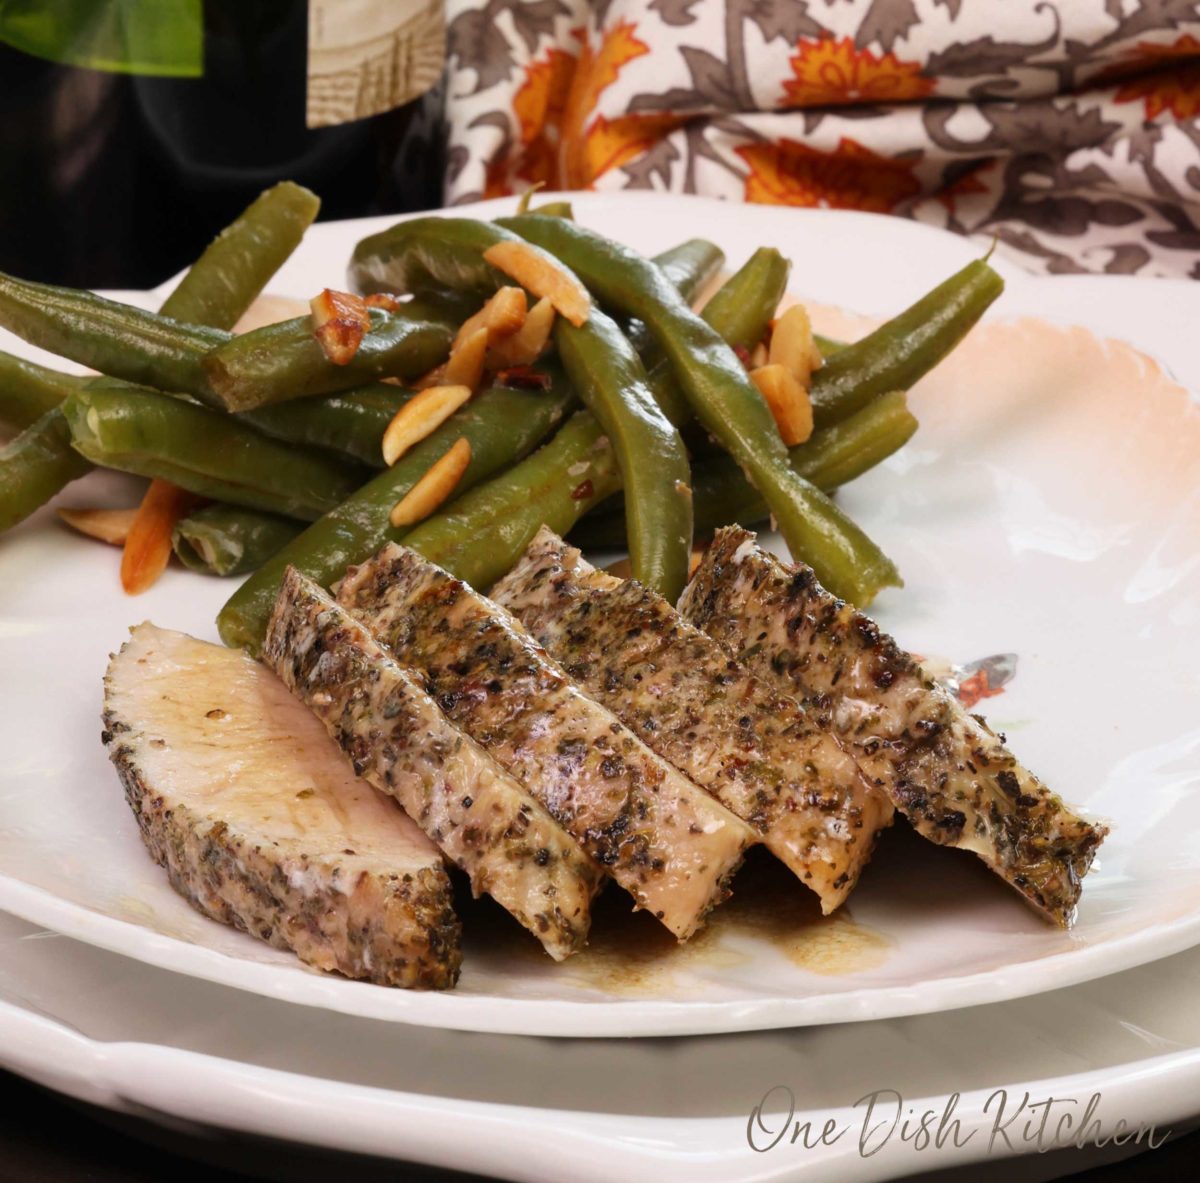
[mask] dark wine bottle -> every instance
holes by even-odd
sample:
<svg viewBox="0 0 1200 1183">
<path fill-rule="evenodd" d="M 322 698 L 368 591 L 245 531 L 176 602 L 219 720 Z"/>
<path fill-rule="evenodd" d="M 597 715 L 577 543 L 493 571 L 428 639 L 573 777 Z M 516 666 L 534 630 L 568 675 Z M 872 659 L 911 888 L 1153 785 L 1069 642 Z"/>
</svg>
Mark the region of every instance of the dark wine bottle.
<svg viewBox="0 0 1200 1183">
<path fill-rule="evenodd" d="M 138 64 L 100 69 L 15 49 L 0 19 L 0 269 L 38 280 L 90 287 L 140 288 L 155 285 L 183 267 L 260 191 L 280 180 L 292 178 L 322 197 L 322 219 L 430 208 L 440 204 L 443 170 L 441 65 L 442 5 L 424 0 L 209 0 L 194 1 L 199 77 L 155 76 Z M 87 0 L 96 12 L 110 0 Z"/>
</svg>

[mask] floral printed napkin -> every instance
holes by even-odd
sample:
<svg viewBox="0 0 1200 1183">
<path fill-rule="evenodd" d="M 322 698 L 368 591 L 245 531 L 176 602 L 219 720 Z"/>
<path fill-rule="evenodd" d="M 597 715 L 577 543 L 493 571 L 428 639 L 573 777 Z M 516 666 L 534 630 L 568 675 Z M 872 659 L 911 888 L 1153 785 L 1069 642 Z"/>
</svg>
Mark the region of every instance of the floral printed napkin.
<svg viewBox="0 0 1200 1183">
<path fill-rule="evenodd" d="M 1000 244 L 1033 269 L 1056 273 L 1096 272 L 1200 278 L 1200 3 L 1186 0 L 501 0 L 449 0 L 450 162 L 447 203 L 520 192 L 539 181 L 549 188 L 650 188 L 756 202 L 855 209 L 899 214 Z"/>
</svg>

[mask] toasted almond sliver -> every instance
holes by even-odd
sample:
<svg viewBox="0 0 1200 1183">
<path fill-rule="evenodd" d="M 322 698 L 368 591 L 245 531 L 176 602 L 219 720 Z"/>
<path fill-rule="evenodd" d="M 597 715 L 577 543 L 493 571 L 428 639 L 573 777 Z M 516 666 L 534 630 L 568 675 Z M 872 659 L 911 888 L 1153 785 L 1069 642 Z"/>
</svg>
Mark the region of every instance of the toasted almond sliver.
<svg viewBox="0 0 1200 1183">
<path fill-rule="evenodd" d="M 58 512 L 59 518 L 75 530 L 87 536 L 109 544 L 123 546 L 130 528 L 138 511 L 136 507 L 125 509 L 82 508 L 60 508 Z"/>
<path fill-rule="evenodd" d="M 443 368 L 442 384 L 448 386 L 466 386 L 473 391 L 478 389 L 482 382 L 490 332 L 485 328 L 480 328 L 464 339 L 460 345 L 455 346 Z"/>
<path fill-rule="evenodd" d="M 767 360 L 767 364 L 784 366 L 801 384 L 806 390 L 810 389 L 812 372 L 820 366 L 822 359 L 814 341 L 810 318 L 803 304 L 794 304 L 779 316 L 773 326 Z"/>
<path fill-rule="evenodd" d="M 489 342 L 494 343 L 518 331 L 523 325 L 527 310 L 527 301 L 524 291 L 516 287 L 502 287 L 487 301 L 479 311 L 462 323 L 455 337 L 453 348 L 458 348 L 470 336 L 481 328 L 486 328 L 489 333 Z"/>
<path fill-rule="evenodd" d="M 167 566 L 172 550 L 172 533 L 176 524 L 198 504 L 198 498 L 165 480 L 155 479 L 151 483 L 129 529 L 124 545 L 120 572 L 122 585 L 127 594 L 134 595 L 142 593 L 155 583 Z"/>
<path fill-rule="evenodd" d="M 750 376 L 765 400 L 775 420 L 785 444 L 790 447 L 803 442 L 813 433 L 813 418 L 811 401 L 807 392 L 794 375 L 781 364 L 769 364 L 752 370 Z"/>
<path fill-rule="evenodd" d="M 450 495 L 462 477 L 471 460 L 471 449 L 467 438 L 459 438 L 455 443 L 425 474 L 391 510 L 390 519 L 392 527 L 399 528 L 413 525 L 423 520 L 436 510 Z"/>
<path fill-rule="evenodd" d="M 315 336 L 327 358 L 336 365 L 346 365 L 352 360 L 370 326 L 370 312 L 361 296 L 326 288 L 310 302 Z"/>
<path fill-rule="evenodd" d="M 585 323 L 591 311 L 591 296 L 580 280 L 551 255 L 529 243 L 505 241 L 493 245 L 484 252 L 484 259 L 538 297 L 550 299 L 557 311 L 578 328 Z"/>
<path fill-rule="evenodd" d="M 547 298 L 542 298 L 529 311 L 521 328 L 515 333 L 493 346 L 489 353 L 488 361 L 490 369 L 502 369 L 533 364 L 548 347 L 556 313 L 553 303 Z"/>
<path fill-rule="evenodd" d="M 471 388 L 464 385 L 445 385 L 422 390 L 400 408 L 386 428 L 382 442 L 383 458 L 390 467 L 411 447 L 425 438 L 468 401 L 472 394 Z"/>
</svg>

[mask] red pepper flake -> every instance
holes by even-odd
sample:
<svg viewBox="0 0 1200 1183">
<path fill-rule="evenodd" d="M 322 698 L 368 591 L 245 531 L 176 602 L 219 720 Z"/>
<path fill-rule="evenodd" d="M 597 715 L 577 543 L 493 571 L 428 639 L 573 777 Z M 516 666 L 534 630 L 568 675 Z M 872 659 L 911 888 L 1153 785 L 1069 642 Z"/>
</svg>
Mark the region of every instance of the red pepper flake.
<svg viewBox="0 0 1200 1183">
<path fill-rule="evenodd" d="M 957 695 L 963 706 L 968 710 L 982 699 L 993 697 L 1003 693 L 1003 686 L 992 688 L 987 668 L 981 668 L 960 683 L 958 688 Z"/>
<path fill-rule="evenodd" d="M 589 479 L 584 481 L 573 490 L 571 494 L 572 499 L 576 501 L 580 501 L 588 498 L 593 495 L 594 487 L 593 482 Z"/>
<path fill-rule="evenodd" d="M 399 311 L 402 306 L 402 302 L 396 295 L 381 292 L 366 296 L 364 302 L 368 307 L 379 308 L 392 313 Z"/>
<path fill-rule="evenodd" d="M 549 375 L 528 365 L 505 368 L 496 374 L 496 381 L 499 385 L 518 389 L 537 390 L 544 390 L 549 389 L 551 382 Z"/>
<path fill-rule="evenodd" d="M 751 367 L 751 356 L 750 351 L 744 346 L 739 344 L 732 347 L 739 360 L 748 371 Z"/>
</svg>

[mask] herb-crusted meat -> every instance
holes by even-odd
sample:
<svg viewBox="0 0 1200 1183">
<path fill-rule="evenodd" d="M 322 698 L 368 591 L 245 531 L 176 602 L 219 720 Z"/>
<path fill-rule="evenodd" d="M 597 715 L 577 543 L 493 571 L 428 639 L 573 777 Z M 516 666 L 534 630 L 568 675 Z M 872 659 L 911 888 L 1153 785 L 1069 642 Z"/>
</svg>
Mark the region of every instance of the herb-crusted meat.
<svg viewBox="0 0 1200 1183">
<path fill-rule="evenodd" d="M 506 611 L 409 549 L 390 544 L 369 562 L 349 572 L 339 588 L 339 600 L 405 663 L 425 672 L 429 692 L 449 717 L 529 789 L 614 879 L 682 941 L 694 932 L 708 910 L 726 896 L 726 884 L 755 835 L 747 825 L 650 751 L 606 709 L 584 695 Z"/>
<path fill-rule="evenodd" d="M 395 799 L 458 867 L 467 873 L 476 892 L 488 892 L 540 941 L 557 961 L 584 946 L 588 929 L 591 898 L 601 881 L 602 871 L 548 813 L 478 745 L 453 726 L 423 689 L 415 675 L 397 664 L 363 627 L 309 578 L 289 567 L 268 626 L 261 657 L 314 712 L 363 778 Z"/>
<path fill-rule="evenodd" d="M 922 835 L 934 842 L 972 851 L 1050 920 L 1064 927 L 1070 925 L 1085 875 L 1107 828 L 1076 816 L 1015 758 L 980 718 L 971 715 L 866 616 L 825 591 L 807 566 L 790 567 L 757 546 L 753 535 L 735 526 L 719 531 L 680 601 L 681 612 L 758 672 L 799 697 L 847 744 L 867 776 L 887 791 L 896 806 Z"/>
<path fill-rule="evenodd" d="M 111 660 L 105 677 L 104 740 L 151 856 L 166 868 L 171 884 L 203 914 L 243 930 L 319 968 L 384 985 L 445 989 L 455 984 L 461 961 L 459 924 L 453 910 L 451 886 L 441 854 L 401 809 L 358 778 L 321 725 L 271 672 L 242 653 L 143 623 Z"/>
<path fill-rule="evenodd" d="M 871 853 L 877 832 L 891 821 L 893 809 L 886 795 L 869 783 L 835 737 L 818 729 L 795 700 L 754 676 L 708 635 L 684 620 L 665 599 L 634 581 L 622 581 L 591 568 L 577 551 L 544 527 L 511 572 L 492 591 L 493 598 L 510 610 L 580 687 L 608 707 L 649 746 L 758 830 L 768 848 L 817 893 L 827 914 L 845 900 Z"/>
</svg>

